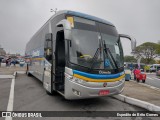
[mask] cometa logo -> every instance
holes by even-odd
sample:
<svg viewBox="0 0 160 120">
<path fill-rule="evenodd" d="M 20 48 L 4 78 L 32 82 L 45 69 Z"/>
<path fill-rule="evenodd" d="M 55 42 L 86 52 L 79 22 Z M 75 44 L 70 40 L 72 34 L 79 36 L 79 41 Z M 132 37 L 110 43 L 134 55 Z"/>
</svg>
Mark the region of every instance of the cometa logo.
<svg viewBox="0 0 160 120">
<path fill-rule="evenodd" d="M 100 69 L 99 74 L 111 74 L 111 72 L 109 71 L 101 71 Z"/>
</svg>

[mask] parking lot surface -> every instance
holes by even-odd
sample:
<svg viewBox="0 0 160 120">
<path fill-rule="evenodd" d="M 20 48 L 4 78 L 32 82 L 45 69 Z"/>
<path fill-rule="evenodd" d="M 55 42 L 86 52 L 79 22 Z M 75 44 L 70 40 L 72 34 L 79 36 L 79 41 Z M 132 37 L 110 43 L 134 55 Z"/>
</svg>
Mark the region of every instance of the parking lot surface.
<svg viewBox="0 0 160 120">
<path fill-rule="evenodd" d="M 64 97 L 58 94 L 51 96 L 47 95 L 45 89 L 44 91 L 43 85 L 39 80 L 34 77 L 33 76 L 29 77 L 25 74 L 17 74 L 17 76 L 15 80 L 14 89 L 13 111 L 86 111 L 84 112 L 93 111 L 147 111 L 147 110 L 125 103 L 111 97 L 104 97 L 91 99 L 77 100 L 65 100 Z M 132 118 L 128 117 L 123 118 L 115 117 L 71 117 L 73 118 L 67 117 L 54 117 L 52 118 L 48 117 L 46 118 L 37 118 L 39 120 L 62 120 L 66 119 L 71 120 L 82 120 L 80 119 L 89 120 L 93 119 L 100 120 L 107 120 L 105 119 L 114 120 L 159 120 L 159 118 L 155 117 L 136 117 Z M 10 90 L 11 88 L 11 83 L 12 79 L 0 79 L 0 110 L 2 111 L 6 111 L 9 99 Z M 35 120 L 36 118 L 13 118 L 13 120 Z M 0 119 L 5 120 L 5 118 L 0 118 Z"/>
</svg>

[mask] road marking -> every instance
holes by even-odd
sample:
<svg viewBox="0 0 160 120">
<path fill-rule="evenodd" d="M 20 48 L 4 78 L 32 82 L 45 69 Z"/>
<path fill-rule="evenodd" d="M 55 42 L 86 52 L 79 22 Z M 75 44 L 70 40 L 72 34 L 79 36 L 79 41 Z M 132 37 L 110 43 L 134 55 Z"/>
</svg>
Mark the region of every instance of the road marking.
<svg viewBox="0 0 160 120">
<path fill-rule="evenodd" d="M 14 76 L 12 75 L 0 75 L 0 79 L 3 78 L 1 79 L 8 78 L 14 78 Z"/>
<path fill-rule="evenodd" d="M 159 80 L 160 80 L 159 78 L 153 78 Z"/>
<path fill-rule="evenodd" d="M 138 83 L 144 86 L 146 86 L 155 90 L 156 90 L 160 91 L 160 88 L 155 87 L 147 84 L 142 83 Z"/>
<path fill-rule="evenodd" d="M 160 80 L 159 78 L 153 77 L 155 78 L 151 77 L 153 78 L 148 77 L 147 78 L 151 80 L 156 80 L 154 79 L 159 80 Z"/>
<path fill-rule="evenodd" d="M 11 86 L 9 98 L 8 102 L 7 111 L 13 111 L 14 95 L 14 90 L 15 82 L 15 78 L 13 78 L 11 84 Z M 6 117 L 5 120 L 12 120 L 12 117 Z"/>
<path fill-rule="evenodd" d="M 148 79 L 153 80 L 155 79 L 148 77 L 147 76 Z"/>
<path fill-rule="evenodd" d="M 160 91 L 160 88 L 155 87 L 144 83 L 138 83 L 139 84 L 150 88 L 155 90 Z M 132 82 L 136 82 L 137 83 L 136 81 L 130 80 Z"/>
</svg>

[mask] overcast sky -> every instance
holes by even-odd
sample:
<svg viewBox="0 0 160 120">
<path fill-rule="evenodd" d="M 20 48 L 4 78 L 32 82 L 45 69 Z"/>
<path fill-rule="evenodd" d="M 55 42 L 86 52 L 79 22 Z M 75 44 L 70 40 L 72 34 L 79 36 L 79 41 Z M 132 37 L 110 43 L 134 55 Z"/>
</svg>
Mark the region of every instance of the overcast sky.
<svg viewBox="0 0 160 120">
<path fill-rule="evenodd" d="M 25 46 L 26 44 L 36 31 L 55 13 L 51 12 L 50 13 L 50 9 L 58 8 L 58 10 L 72 10 L 81 12 L 96 16 L 104 19 L 109 21 L 115 25 L 119 33 L 127 34 L 131 35 L 135 37 L 137 41 L 137 45 L 141 44 L 148 41 L 157 43 L 158 40 L 160 40 L 160 0 L 0 0 L 0 43 L 4 49 L 8 52 L 13 53 L 19 53 L 24 54 Z M 129 55 L 131 51 L 130 46 L 130 42 L 125 39 L 123 43 L 124 51 L 125 55 Z"/>
</svg>

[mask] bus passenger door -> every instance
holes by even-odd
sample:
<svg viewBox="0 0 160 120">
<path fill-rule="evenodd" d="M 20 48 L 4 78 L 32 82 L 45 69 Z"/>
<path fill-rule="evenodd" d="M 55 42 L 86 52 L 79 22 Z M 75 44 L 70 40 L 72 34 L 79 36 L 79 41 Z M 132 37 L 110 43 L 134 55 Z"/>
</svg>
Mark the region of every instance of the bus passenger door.
<svg viewBox="0 0 160 120">
<path fill-rule="evenodd" d="M 43 85 L 46 90 L 46 92 L 52 94 L 52 74 L 51 76 L 52 68 L 52 35 L 50 32 L 48 35 L 47 33 L 45 37 L 44 50 L 44 72 Z"/>
<path fill-rule="evenodd" d="M 64 32 L 63 27 L 58 27 L 57 29 L 56 40 L 55 55 L 55 89 L 63 93 L 64 91 L 64 78 L 65 62 L 65 43 Z"/>
</svg>

